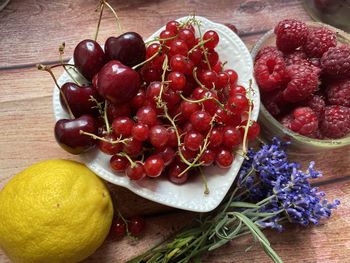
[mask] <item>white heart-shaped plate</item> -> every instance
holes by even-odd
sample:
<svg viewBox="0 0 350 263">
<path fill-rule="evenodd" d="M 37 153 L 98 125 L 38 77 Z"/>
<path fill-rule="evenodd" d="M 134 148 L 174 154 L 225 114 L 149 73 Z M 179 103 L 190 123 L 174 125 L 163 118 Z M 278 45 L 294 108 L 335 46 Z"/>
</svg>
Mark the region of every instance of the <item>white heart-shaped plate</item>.
<svg viewBox="0 0 350 263">
<path fill-rule="evenodd" d="M 129 189 L 136 194 L 149 200 L 169 206 L 181 209 L 198 212 L 207 212 L 216 208 L 220 203 L 228 191 L 234 180 L 240 168 L 243 161 L 243 156 L 237 155 L 230 169 L 222 169 L 214 166 L 205 169 L 204 172 L 207 179 L 210 192 L 208 195 L 204 194 L 204 187 L 200 177 L 193 178 L 183 185 L 176 185 L 167 180 L 167 178 L 147 179 L 139 181 L 132 181 L 124 175 L 113 172 L 109 164 L 110 157 L 96 149 L 81 155 L 82 162 L 99 176 L 109 182 Z M 219 35 L 220 40 L 216 50 L 219 54 L 221 61 L 228 61 L 224 68 L 232 68 L 239 74 L 238 84 L 247 88 L 249 85 L 249 80 L 253 79 L 253 92 L 252 96 L 254 107 L 252 114 L 252 119 L 257 120 L 260 103 L 259 92 L 253 78 L 253 65 L 250 53 L 245 45 L 237 35 L 229 28 L 221 24 L 215 23 L 203 17 L 197 16 L 195 18 L 201 21 L 201 29 L 203 33 L 208 30 L 215 30 Z M 53 104 L 54 112 L 56 120 L 69 117 L 67 113 L 62 107 L 60 103 L 58 90 L 54 87 Z M 70 80 L 68 74 L 63 73 L 58 80 L 59 86 Z M 158 36 L 165 27 L 162 27 L 149 37 L 146 41 L 153 39 Z M 176 19 L 181 22 L 188 19 L 188 17 Z M 72 59 L 69 63 L 73 63 Z"/>
</svg>

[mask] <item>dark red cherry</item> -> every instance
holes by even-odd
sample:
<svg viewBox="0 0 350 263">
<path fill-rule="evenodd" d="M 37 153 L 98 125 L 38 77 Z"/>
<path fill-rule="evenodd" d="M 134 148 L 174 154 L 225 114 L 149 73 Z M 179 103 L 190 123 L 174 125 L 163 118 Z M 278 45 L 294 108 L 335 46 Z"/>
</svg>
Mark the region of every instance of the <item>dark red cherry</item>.
<svg viewBox="0 0 350 263">
<path fill-rule="evenodd" d="M 120 61 L 112 60 L 103 66 L 98 76 L 97 86 L 97 90 L 102 97 L 116 104 L 129 102 L 137 93 L 140 87 L 141 82 L 139 74 L 134 70 L 124 65 Z"/>
<path fill-rule="evenodd" d="M 100 100 L 100 97 L 95 89 L 91 86 L 80 86 L 72 82 L 68 82 L 62 85 L 61 90 L 66 98 L 70 108 L 72 112 L 75 117 L 79 117 L 85 114 L 89 114 L 94 115 L 98 114 L 98 111 L 96 107 L 96 103 L 90 99 L 93 97 L 97 100 Z M 66 105 L 61 95 L 60 96 L 61 105 L 66 109 Z"/>
<path fill-rule="evenodd" d="M 88 115 L 84 115 L 80 117 L 75 119 L 62 119 L 56 122 L 54 130 L 56 140 L 61 147 L 65 150 L 73 154 L 79 154 L 85 152 L 89 150 L 95 146 L 96 142 L 93 138 L 87 135 L 81 134 L 80 131 L 89 132 L 87 133 L 97 134 L 97 122 L 92 116 Z"/>
<path fill-rule="evenodd" d="M 80 42 L 75 48 L 73 58 L 74 56 L 74 63 L 79 72 L 87 79 L 91 81 L 95 74 L 98 73 L 105 63 L 106 61 L 105 54 L 103 50 L 99 44 L 93 40 L 87 39 Z"/>
<path fill-rule="evenodd" d="M 105 50 L 106 56 L 108 60 L 117 60 L 127 66 L 131 67 L 136 65 L 140 63 L 145 60 L 146 54 L 146 49 L 145 44 L 142 38 L 138 33 L 134 32 L 127 32 L 117 37 L 110 37 L 106 40 L 104 48 Z"/>
</svg>

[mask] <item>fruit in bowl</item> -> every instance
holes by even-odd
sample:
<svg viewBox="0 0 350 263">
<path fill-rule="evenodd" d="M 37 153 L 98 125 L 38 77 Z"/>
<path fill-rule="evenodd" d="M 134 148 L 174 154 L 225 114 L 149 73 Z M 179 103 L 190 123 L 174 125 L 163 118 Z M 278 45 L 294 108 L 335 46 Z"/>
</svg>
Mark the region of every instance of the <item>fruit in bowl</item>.
<svg viewBox="0 0 350 263">
<path fill-rule="evenodd" d="M 274 29 L 270 31 L 258 41 L 252 52 L 254 60 L 254 74 L 261 93 L 262 103 L 262 122 L 273 123 L 273 127 L 282 135 L 282 131 L 286 135 L 300 141 L 307 141 L 314 145 L 323 143 L 336 146 L 347 144 L 350 131 L 350 46 L 340 40 L 348 37 L 345 32 L 337 36 L 339 32 L 328 26 L 314 23 L 308 24 L 292 19 L 286 19 L 278 23 Z M 337 139 L 341 143 L 334 143 Z"/>
<path fill-rule="evenodd" d="M 55 127 L 56 139 L 62 148 L 73 154 L 80 154 L 84 162 L 95 172 L 108 181 L 126 187 L 144 197 L 168 205 L 194 211 L 208 211 L 213 209 L 219 204 L 231 185 L 241 165 L 248 141 L 254 140 L 261 130 L 256 122 L 259 106 L 259 94 L 253 81 L 251 57 L 243 43 L 229 28 L 200 17 L 186 17 L 170 21 L 144 42 L 140 35 L 134 32 L 126 32 L 117 37 L 109 37 L 104 46 L 98 49 L 96 40 L 83 40 L 76 47 L 73 60 L 61 66 L 68 70 L 55 82 L 54 107 L 57 122 Z M 84 99 L 79 100 L 70 94 L 74 90 L 76 94 L 78 89 L 60 89 L 67 82 L 74 82 L 77 87 L 93 89 L 95 93 L 84 92 Z M 84 107 L 75 107 L 76 102 L 83 105 L 96 104 L 87 112 L 82 112 Z M 40 66 L 53 76 L 51 69 L 57 66 Z M 203 196 L 203 182 L 207 193 L 210 186 L 210 198 Z"/>
</svg>

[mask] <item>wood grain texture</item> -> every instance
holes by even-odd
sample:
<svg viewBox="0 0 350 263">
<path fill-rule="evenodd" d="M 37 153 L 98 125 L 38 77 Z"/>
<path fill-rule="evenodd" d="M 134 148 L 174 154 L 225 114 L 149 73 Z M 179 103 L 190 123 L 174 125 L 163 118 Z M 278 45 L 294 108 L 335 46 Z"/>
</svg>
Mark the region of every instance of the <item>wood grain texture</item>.
<svg viewBox="0 0 350 263">
<path fill-rule="evenodd" d="M 67 44 L 65 58 L 71 57 L 75 45 L 83 38 L 88 38 L 94 35 L 98 15 L 93 12 L 97 4 L 97 0 L 57 1 L 31 0 L 11 0 L 9 5 L 0 13 L 0 92 L 0 188 L 15 174 L 35 162 L 46 159 L 61 158 L 79 160 L 78 157 L 67 154 L 56 144 L 53 134 L 54 120 L 52 110 L 52 94 L 53 84 L 48 74 L 38 71 L 33 67 L 38 63 L 52 63 L 58 59 L 57 52 L 58 45 L 64 40 Z M 310 20 L 299 2 L 295 0 L 243 1 L 232 0 L 206 1 L 195 0 L 187 1 L 154 0 L 148 1 L 139 0 L 121 1 L 109 1 L 117 9 L 124 31 L 136 31 L 146 37 L 170 19 L 181 17 L 194 12 L 217 22 L 236 24 L 241 37 L 250 49 L 262 34 L 273 27 L 279 20 L 289 17 L 296 17 L 303 20 Z M 324 177 L 314 183 L 320 184 L 322 189 L 328 192 L 330 199 L 340 197 L 342 205 L 333 218 L 324 225 L 310 229 L 299 228 L 290 226 L 284 234 L 268 233 L 271 242 L 276 250 L 286 262 L 341 262 L 350 257 L 350 198 L 350 157 L 349 150 L 338 150 L 311 157 L 299 156 L 293 158 L 305 165 L 311 159 L 316 159 L 318 169 L 324 170 Z M 128 190 L 108 184 L 113 197 L 118 197 L 118 206 L 126 216 L 137 214 L 146 215 L 148 227 L 144 237 L 138 241 L 132 241 L 127 238 L 116 240 L 111 236 L 95 254 L 88 258 L 85 262 L 122 262 L 133 257 L 165 239 L 177 229 L 187 224 L 194 215 L 150 202 L 135 195 Z M 203 257 L 203 262 L 225 263 L 234 262 L 270 262 L 257 244 L 249 253 L 243 253 L 250 240 L 241 240 Z M 117 35 L 114 19 L 109 12 L 105 12 L 105 17 L 102 22 L 99 40 L 102 44 L 109 35 Z M 0 250 L 0 262 L 9 262 L 5 255 Z M 63 70 L 57 69 L 56 74 L 61 74 Z"/>
<path fill-rule="evenodd" d="M 67 43 L 66 58 L 70 57 L 76 44 L 84 38 L 90 38 L 94 36 L 98 14 L 94 13 L 98 1 L 94 0 L 60 1 L 30 0 L 12 0 L 8 6 L 2 11 L 0 18 L 1 29 L 0 36 L 2 47 L 12 47 L 16 42 L 16 52 L 11 48 L 3 48 L 0 57 L 0 68 L 25 66 L 29 66 L 39 62 L 58 60 L 57 51 L 58 45 L 63 41 Z M 142 36 L 147 37 L 169 20 L 187 15 L 194 12 L 199 15 L 205 16 L 214 21 L 218 22 L 235 24 L 243 36 L 247 34 L 254 34 L 254 32 L 263 32 L 273 27 L 280 19 L 296 15 L 301 19 L 309 19 L 298 1 L 278 1 L 274 0 L 264 1 L 239 1 L 235 0 L 207 1 L 196 0 L 192 1 L 172 1 L 168 0 L 156 1 L 144 1 L 140 0 L 118 1 L 109 1 L 117 9 L 124 31 L 138 31 Z M 106 11 L 101 27 L 99 40 L 103 42 L 109 36 L 117 33 L 114 17 Z M 256 20 L 258 13 L 259 21 Z"/>
</svg>

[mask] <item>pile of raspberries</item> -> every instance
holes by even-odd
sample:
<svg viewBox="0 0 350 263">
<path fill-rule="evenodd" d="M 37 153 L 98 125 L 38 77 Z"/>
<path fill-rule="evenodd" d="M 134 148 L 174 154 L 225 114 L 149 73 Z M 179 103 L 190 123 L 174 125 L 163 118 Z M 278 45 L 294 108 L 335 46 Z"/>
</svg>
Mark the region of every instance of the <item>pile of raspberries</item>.
<svg viewBox="0 0 350 263">
<path fill-rule="evenodd" d="M 262 48 L 255 57 L 254 74 L 262 95 L 262 102 L 268 111 L 287 128 L 304 136 L 319 139 L 334 139 L 341 138 L 350 133 L 350 47 L 337 42 L 336 33 L 325 27 L 311 27 L 300 21 L 292 19 L 287 19 L 278 23 L 274 30 L 276 37 L 276 47 L 270 46 Z"/>
</svg>

